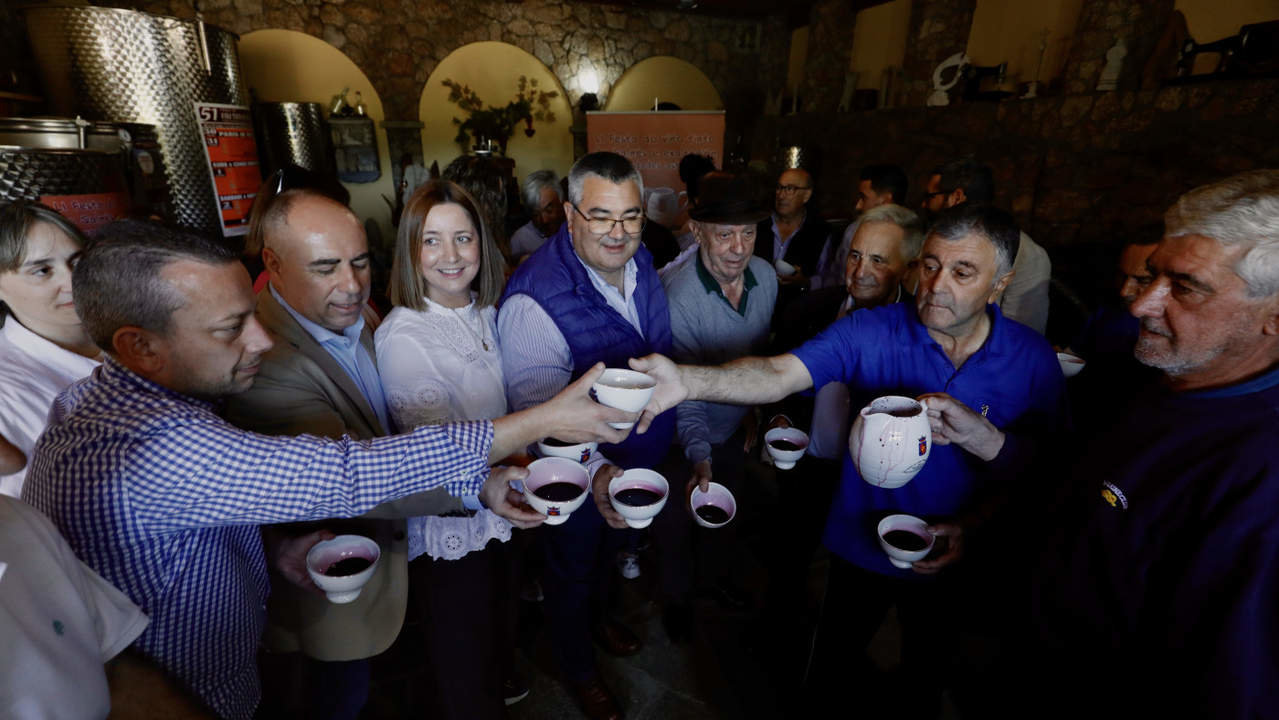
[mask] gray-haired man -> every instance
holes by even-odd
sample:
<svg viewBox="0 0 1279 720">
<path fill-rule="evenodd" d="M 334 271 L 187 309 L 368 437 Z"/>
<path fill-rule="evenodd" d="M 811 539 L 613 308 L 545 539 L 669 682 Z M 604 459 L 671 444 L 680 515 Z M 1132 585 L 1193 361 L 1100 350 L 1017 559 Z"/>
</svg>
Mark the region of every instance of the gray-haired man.
<svg viewBox="0 0 1279 720">
<path fill-rule="evenodd" d="M 531 216 L 530 221 L 516 230 L 510 241 L 512 261 L 517 264 L 543 245 L 560 227 L 565 222 L 565 216 L 559 178 L 553 170 L 539 170 L 528 174 L 522 187 L 521 197 L 526 210 Z"/>
</svg>

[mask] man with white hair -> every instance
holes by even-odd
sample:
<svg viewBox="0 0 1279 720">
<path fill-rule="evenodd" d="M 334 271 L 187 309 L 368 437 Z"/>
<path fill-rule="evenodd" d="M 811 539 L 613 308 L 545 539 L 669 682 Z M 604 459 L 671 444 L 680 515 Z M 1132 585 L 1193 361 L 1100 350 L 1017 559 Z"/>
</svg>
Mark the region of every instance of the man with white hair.
<svg viewBox="0 0 1279 720">
<path fill-rule="evenodd" d="M 515 231 L 511 238 L 510 244 L 512 261 L 517 264 L 544 244 L 548 238 L 555 234 L 565 220 L 559 178 L 553 170 L 545 169 L 529 173 L 521 189 L 521 196 L 524 206 L 531 217 L 530 221 Z"/>
<path fill-rule="evenodd" d="M 1275 717 L 1279 709 L 1279 449 L 1275 430 L 1279 407 L 1279 169 L 1247 172 L 1185 193 L 1166 213 L 1164 237 L 1146 262 L 1151 278 L 1130 306 L 1141 326 L 1133 356 L 1143 365 L 1158 371 L 1128 384 L 1128 394 L 1088 411 L 1081 441 L 1072 444 L 1071 502 L 1052 513 L 1063 519 L 1063 530 L 1037 540 L 1047 551 L 1038 568 L 1033 618 L 1047 665 L 1034 663 L 1039 682 L 1058 685 L 1051 714 L 1103 710 L 1106 716 L 1249 718 Z"/>
</svg>

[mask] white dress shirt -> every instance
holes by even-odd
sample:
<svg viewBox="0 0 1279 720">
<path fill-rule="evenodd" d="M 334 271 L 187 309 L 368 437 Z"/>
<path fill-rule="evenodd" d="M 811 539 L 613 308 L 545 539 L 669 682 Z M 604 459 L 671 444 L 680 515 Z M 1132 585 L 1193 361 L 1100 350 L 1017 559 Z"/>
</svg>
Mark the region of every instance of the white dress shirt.
<svg viewBox="0 0 1279 720">
<path fill-rule="evenodd" d="M 87 375 L 100 364 L 99 360 L 86 358 L 63 348 L 29 330 L 10 315 L 0 330 L 0 434 L 25 454 L 29 465 L 36 440 L 45 428 L 48 414 L 56 395 L 73 382 Z M 0 494 L 19 497 L 26 475 L 25 468 L 16 473 L 0 476 Z"/>
</svg>

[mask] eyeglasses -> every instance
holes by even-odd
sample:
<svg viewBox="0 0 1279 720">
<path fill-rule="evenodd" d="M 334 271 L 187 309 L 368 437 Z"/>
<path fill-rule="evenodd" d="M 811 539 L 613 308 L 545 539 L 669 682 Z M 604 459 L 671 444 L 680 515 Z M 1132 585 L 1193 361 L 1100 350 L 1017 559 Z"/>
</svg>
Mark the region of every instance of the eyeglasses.
<svg viewBox="0 0 1279 720">
<path fill-rule="evenodd" d="M 810 189 L 810 186 L 782 185 L 777 185 L 775 189 L 778 194 L 790 195 L 802 190 L 806 190 Z"/>
<path fill-rule="evenodd" d="M 940 191 L 926 192 L 923 197 L 924 202 L 928 202 L 930 200 L 934 197 L 941 195 L 945 195 L 950 194 L 945 191 L 939 190 Z"/>
<path fill-rule="evenodd" d="M 618 219 L 610 218 L 591 218 L 581 211 L 576 204 L 571 204 L 574 209 L 587 223 L 588 230 L 595 235 L 602 236 L 611 234 L 617 225 L 620 223 L 625 234 L 634 236 L 642 232 L 646 219 L 643 214 L 632 217 Z"/>
</svg>

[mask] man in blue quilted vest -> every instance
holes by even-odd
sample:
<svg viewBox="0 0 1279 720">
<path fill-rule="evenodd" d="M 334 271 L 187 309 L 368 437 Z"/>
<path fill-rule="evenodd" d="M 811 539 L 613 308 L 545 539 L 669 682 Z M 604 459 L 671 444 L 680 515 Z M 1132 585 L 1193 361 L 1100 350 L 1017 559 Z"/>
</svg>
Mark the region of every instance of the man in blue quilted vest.
<svg viewBox="0 0 1279 720">
<path fill-rule="evenodd" d="M 649 252 L 640 244 L 644 224 L 641 175 L 627 158 L 613 153 L 597 152 L 582 157 L 570 171 L 565 225 L 521 265 L 509 281 L 499 311 L 498 324 L 509 405 L 513 411 L 544 402 L 599 361 L 610 367 L 627 367 L 628 358 L 672 351 L 672 332 L 666 297 Z M 622 444 L 601 445 L 586 465 L 594 477 L 594 503 L 586 503 L 562 525 L 545 529 L 546 565 L 546 605 L 557 663 L 589 718 L 621 718 L 619 706 L 597 675 L 592 637 L 608 652 L 621 656 L 639 651 L 640 641 L 628 628 L 606 616 L 609 585 L 615 581 L 607 563 L 625 543 L 624 521 L 612 510 L 607 497 L 607 482 L 624 468 L 656 467 L 666 454 L 674 434 L 674 412 L 665 412 L 642 434 L 632 433 Z M 668 503 L 667 511 L 678 511 L 680 503 Z"/>
</svg>

